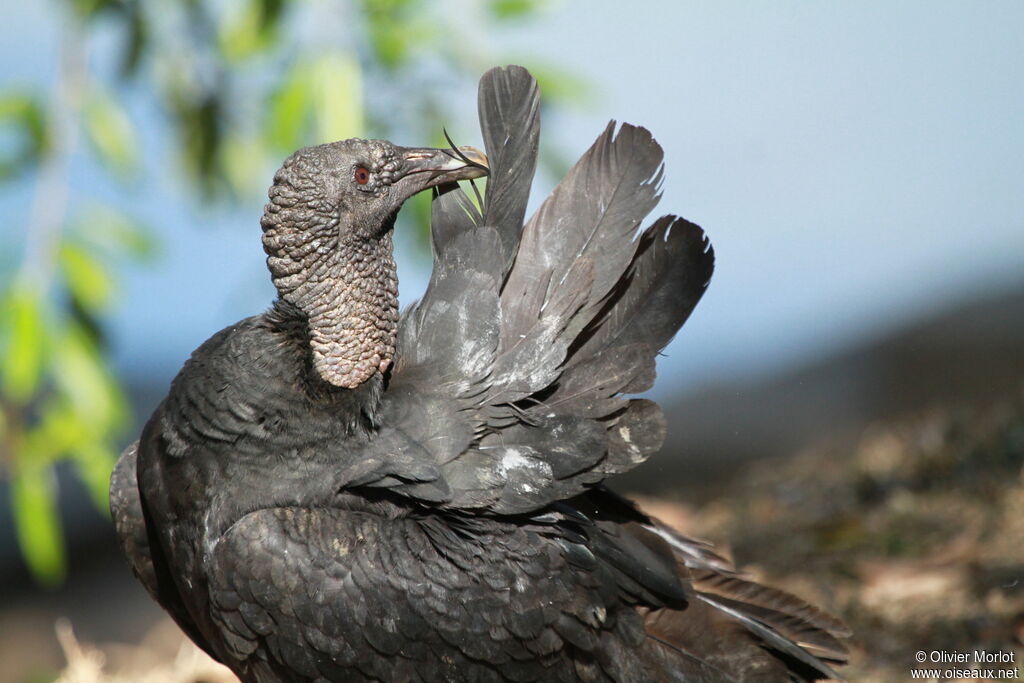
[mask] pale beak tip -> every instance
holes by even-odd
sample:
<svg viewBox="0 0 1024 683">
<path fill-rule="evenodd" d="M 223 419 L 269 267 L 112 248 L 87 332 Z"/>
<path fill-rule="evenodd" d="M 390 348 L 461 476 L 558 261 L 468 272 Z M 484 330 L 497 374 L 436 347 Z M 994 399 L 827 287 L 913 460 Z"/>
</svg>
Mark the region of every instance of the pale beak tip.
<svg viewBox="0 0 1024 683">
<path fill-rule="evenodd" d="M 483 152 L 476 148 L 471 146 L 462 146 L 457 149 L 463 156 L 474 164 L 482 167 L 489 170 L 489 162 L 487 157 Z"/>
</svg>

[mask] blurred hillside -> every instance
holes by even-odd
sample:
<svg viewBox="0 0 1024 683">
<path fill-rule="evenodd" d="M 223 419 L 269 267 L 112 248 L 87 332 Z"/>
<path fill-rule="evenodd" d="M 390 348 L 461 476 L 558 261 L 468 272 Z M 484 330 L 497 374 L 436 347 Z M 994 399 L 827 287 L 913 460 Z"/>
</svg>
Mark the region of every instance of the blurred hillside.
<svg viewBox="0 0 1024 683">
<path fill-rule="evenodd" d="M 671 428 L 662 456 L 635 472 L 623 476 L 622 486 L 655 493 L 666 481 L 678 481 L 699 490 L 711 482 L 727 479 L 736 467 L 748 461 L 770 459 L 791 454 L 821 442 L 849 443 L 858 438 L 865 426 L 879 420 L 896 420 L 929 408 L 959 405 L 984 405 L 1016 391 L 1024 381 L 1024 284 L 969 304 L 960 305 L 939 314 L 913 321 L 892 333 L 809 364 L 758 381 L 715 384 L 663 403 Z"/>
</svg>

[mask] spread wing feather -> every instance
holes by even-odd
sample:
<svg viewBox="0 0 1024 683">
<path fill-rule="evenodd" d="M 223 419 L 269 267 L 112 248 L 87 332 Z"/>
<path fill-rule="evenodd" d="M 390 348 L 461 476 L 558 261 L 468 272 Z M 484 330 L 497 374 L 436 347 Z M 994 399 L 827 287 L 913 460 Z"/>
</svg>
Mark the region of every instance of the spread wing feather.
<svg viewBox="0 0 1024 683">
<path fill-rule="evenodd" d="M 659 201 L 663 152 L 646 129 L 612 122 L 523 227 L 522 223 L 536 161 L 539 126 L 537 85 L 524 69 L 511 67 L 491 71 L 481 80 L 479 112 L 491 169 L 483 206 L 479 209 L 459 188 L 446 188 L 435 197 L 433 212 L 434 273 L 424 297 L 405 312 L 400 323 L 397 363 L 384 396 L 379 437 L 367 444 L 360 484 L 383 487 L 442 507 L 510 513 L 528 512 L 582 492 L 612 474 L 633 468 L 660 447 L 665 430 L 659 407 L 652 403 L 623 397 L 646 389 L 653 383 L 655 356 L 673 336 L 703 294 L 713 267 L 713 255 L 701 229 L 682 219 L 666 215 L 643 230 L 640 224 Z"/>
<path fill-rule="evenodd" d="M 621 277 L 635 252 L 634 238 L 641 222 L 659 201 L 663 152 L 647 130 L 626 124 L 617 130 L 614 120 L 569 172 L 523 229 L 516 261 L 502 293 L 503 330 L 502 347 L 515 342 L 516 335 L 538 311 L 535 303 L 538 299 L 532 292 L 538 289 L 545 294 L 539 300 L 540 308 L 564 286 L 566 275 L 578 259 L 589 258 L 595 263 L 594 281 L 588 296 L 588 307 L 595 307 Z M 546 291 L 537 287 L 537 279 L 543 276 L 547 279 Z"/>
</svg>

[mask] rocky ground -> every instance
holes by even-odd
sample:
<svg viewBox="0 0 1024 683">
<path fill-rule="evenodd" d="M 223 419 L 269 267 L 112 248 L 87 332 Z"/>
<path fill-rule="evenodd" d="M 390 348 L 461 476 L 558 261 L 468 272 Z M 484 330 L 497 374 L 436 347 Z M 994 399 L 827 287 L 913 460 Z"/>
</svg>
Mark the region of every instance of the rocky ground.
<svg viewBox="0 0 1024 683">
<path fill-rule="evenodd" d="M 870 426 L 855 445 L 819 447 L 781 459 L 739 466 L 711 490 L 704 486 L 641 501 L 649 511 L 691 534 L 714 540 L 754 577 L 790 591 L 823 606 L 845 619 L 853 630 L 850 665 L 842 671 L 850 681 L 879 682 L 910 680 L 916 653 L 989 651 L 1015 657 L 1015 663 L 994 666 L 1019 669 L 1024 655 L 1024 399 L 1024 395 L 984 408 L 935 410 L 896 422 Z M 137 646 L 80 646 L 63 625 L 59 638 L 71 661 L 60 680 L 69 683 L 104 681 L 165 681 L 173 683 L 232 680 L 229 674 L 186 644 L 167 622 Z"/>
</svg>

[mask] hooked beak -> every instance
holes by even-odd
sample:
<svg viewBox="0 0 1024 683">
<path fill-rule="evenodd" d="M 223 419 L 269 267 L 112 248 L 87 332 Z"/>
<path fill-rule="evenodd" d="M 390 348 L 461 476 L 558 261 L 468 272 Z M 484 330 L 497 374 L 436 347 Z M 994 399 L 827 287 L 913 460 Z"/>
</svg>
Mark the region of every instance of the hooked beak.
<svg viewBox="0 0 1024 683">
<path fill-rule="evenodd" d="M 486 176 L 488 172 L 488 160 L 484 153 L 472 146 L 465 146 L 455 149 L 411 148 L 400 148 L 403 164 L 399 172 L 397 185 L 403 186 L 403 194 L 407 197 L 429 188 L 459 180 L 467 180 Z"/>
</svg>

